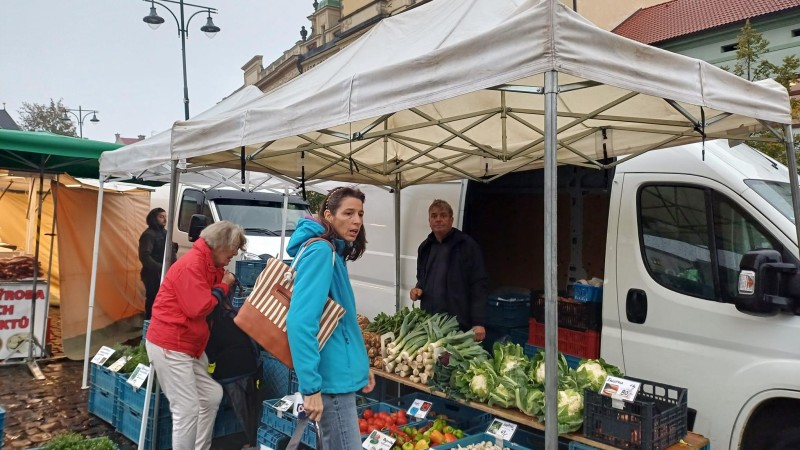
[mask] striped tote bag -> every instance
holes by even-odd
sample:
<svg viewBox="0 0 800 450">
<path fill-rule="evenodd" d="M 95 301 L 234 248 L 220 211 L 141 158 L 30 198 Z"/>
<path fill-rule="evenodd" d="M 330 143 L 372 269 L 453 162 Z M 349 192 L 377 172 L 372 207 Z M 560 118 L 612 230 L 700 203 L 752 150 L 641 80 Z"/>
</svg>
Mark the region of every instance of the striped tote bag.
<svg viewBox="0 0 800 450">
<path fill-rule="evenodd" d="M 286 327 L 286 321 L 291 300 L 295 272 L 294 267 L 308 245 L 315 241 L 321 240 L 327 242 L 334 250 L 332 262 L 335 265 L 335 249 L 330 241 L 320 238 L 315 238 L 309 240 L 301 249 L 290 266 L 275 258 L 271 258 L 255 282 L 254 288 L 234 319 L 237 326 L 289 368 L 293 368 Z M 323 309 L 318 335 L 319 349 L 323 347 L 332 334 L 345 312 L 344 308 L 329 297 Z"/>
</svg>

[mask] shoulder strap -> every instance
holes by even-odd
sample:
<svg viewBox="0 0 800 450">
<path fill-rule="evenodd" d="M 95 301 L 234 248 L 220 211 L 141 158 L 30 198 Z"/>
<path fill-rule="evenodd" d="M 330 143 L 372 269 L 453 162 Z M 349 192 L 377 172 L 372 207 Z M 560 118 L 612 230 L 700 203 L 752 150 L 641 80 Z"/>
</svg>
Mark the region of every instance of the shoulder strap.
<svg viewBox="0 0 800 450">
<path fill-rule="evenodd" d="M 318 241 L 323 241 L 327 243 L 331 247 L 332 251 L 332 265 L 336 266 L 335 265 L 335 261 L 336 251 L 333 243 L 326 239 L 320 237 L 314 238 L 308 240 L 303 246 L 298 253 L 294 258 L 291 265 L 291 268 L 294 269 L 300 257 L 307 247 L 312 243 Z"/>
</svg>

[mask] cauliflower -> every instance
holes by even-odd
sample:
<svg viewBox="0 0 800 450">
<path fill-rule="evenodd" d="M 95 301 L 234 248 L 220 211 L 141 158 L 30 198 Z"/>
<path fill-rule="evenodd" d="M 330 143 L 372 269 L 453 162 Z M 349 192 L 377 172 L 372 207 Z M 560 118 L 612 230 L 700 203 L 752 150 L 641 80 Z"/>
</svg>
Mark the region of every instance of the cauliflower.
<svg viewBox="0 0 800 450">
<path fill-rule="evenodd" d="M 622 372 L 615 366 L 608 364 L 602 359 L 593 359 L 589 360 L 582 360 L 576 371 L 578 385 L 581 389 L 588 388 L 596 392 L 600 390 L 605 380 L 608 375 L 617 376 L 622 376 Z"/>
<path fill-rule="evenodd" d="M 559 416 L 562 416 L 562 411 L 569 416 L 573 416 L 582 414 L 584 404 L 582 395 L 578 392 L 572 389 L 558 391 L 558 404 Z"/>
<path fill-rule="evenodd" d="M 545 362 L 542 358 L 537 364 L 535 368 L 534 375 L 534 381 L 539 384 L 545 384 Z"/>
</svg>

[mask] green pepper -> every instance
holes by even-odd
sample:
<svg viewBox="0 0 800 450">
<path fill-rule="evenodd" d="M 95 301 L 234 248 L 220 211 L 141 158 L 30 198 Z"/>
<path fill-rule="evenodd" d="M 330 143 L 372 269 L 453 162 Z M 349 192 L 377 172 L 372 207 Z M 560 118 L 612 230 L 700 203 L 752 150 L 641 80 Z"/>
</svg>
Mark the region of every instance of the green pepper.
<svg viewBox="0 0 800 450">
<path fill-rule="evenodd" d="M 464 437 L 464 433 L 463 431 L 459 429 L 455 429 L 453 433 L 458 439 L 460 439 Z"/>
<path fill-rule="evenodd" d="M 411 442 L 407 442 L 402 445 L 402 450 L 414 450 L 414 444 Z"/>
<path fill-rule="evenodd" d="M 454 434 L 455 428 L 449 425 L 447 426 L 445 426 L 443 430 L 444 433 L 449 433 Z"/>
</svg>

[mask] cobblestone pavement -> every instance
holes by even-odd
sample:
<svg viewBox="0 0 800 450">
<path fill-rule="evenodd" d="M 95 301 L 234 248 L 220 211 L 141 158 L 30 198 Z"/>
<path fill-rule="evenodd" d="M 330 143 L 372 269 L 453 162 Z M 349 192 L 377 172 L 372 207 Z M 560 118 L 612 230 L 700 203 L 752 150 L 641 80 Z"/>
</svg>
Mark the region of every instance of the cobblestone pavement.
<svg viewBox="0 0 800 450">
<path fill-rule="evenodd" d="M 106 436 L 116 443 L 121 450 L 132 450 L 138 448 L 135 444 L 116 431 L 113 426 L 88 413 L 88 402 L 89 390 L 81 389 L 83 362 L 58 358 L 49 361 L 41 359 L 38 364 L 45 376 L 45 380 L 35 380 L 25 364 L 13 364 L 0 366 L 0 404 L 6 411 L 3 449 L 28 449 L 42 446 L 54 435 L 64 432 L 76 432 L 88 437 L 97 437 Z M 212 445 L 212 450 L 237 450 L 242 448 L 243 435 L 236 434 L 224 438 L 216 439 Z M 60 352 L 60 332 L 58 308 L 51 308 L 50 312 L 53 341 L 53 353 L 57 356 Z"/>
</svg>

